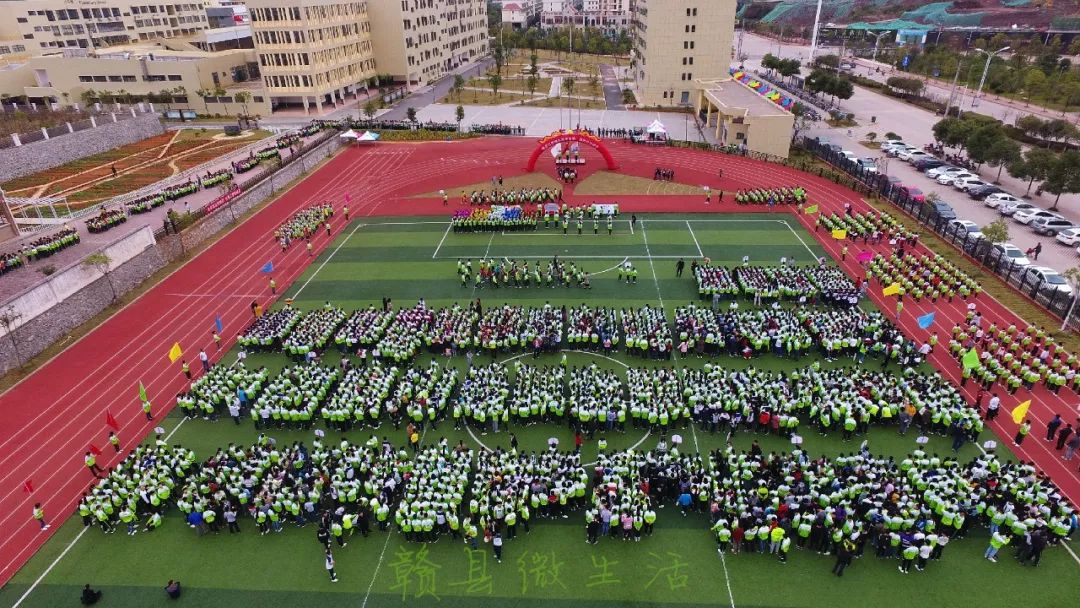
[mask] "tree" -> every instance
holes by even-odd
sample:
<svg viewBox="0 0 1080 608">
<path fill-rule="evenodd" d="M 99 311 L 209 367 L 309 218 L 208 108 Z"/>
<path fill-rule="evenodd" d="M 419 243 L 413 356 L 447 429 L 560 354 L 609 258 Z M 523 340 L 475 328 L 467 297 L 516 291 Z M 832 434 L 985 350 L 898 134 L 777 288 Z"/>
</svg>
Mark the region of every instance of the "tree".
<svg viewBox="0 0 1080 608">
<path fill-rule="evenodd" d="M 531 97 L 535 95 L 535 92 L 539 82 L 538 77 L 534 74 L 530 74 L 526 80 L 526 87 Z"/>
<path fill-rule="evenodd" d="M 772 72 L 778 68 L 780 63 L 780 59 L 770 53 L 766 53 L 760 61 L 761 66 L 770 72 Z"/>
<path fill-rule="evenodd" d="M 877 136 L 877 132 L 867 132 L 865 136 L 867 141 L 873 143 Z"/>
<path fill-rule="evenodd" d="M 530 74 L 538 74 L 538 55 L 534 52 L 532 52 L 529 57 L 530 61 Z"/>
<path fill-rule="evenodd" d="M 597 75 L 595 73 L 590 76 L 588 83 L 590 91 L 594 96 L 598 95 L 600 87 L 600 81 Z"/>
<path fill-rule="evenodd" d="M 204 109 L 208 115 L 209 112 L 208 103 L 206 98 L 212 96 L 212 92 L 208 89 L 200 88 L 195 93 L 202 101 L 204 105 Z"/>
<path fill-rule="evenodd" d="M 412 123 L 416 123 L 417 119 L 417 114 L 416 109 L 412 107 L 408 107 L 406 111 L 406 116 L 408 121 Z"/>
<path fill-rule="evenodd" d="M 376 108 L 373 100 L 368 99 L 363 108 L 363 112 L 366 118 L 370 120 L 374 117 L 376 112 Z"/>
<path fill-rule="evenodd" d="M 854 92 L 853 85 L 851 81 L 845 78 L 839 78 L 834 80 L 833 85 L 828 92 L 835 98 L 846 100 L 851 98 Z"/>
<path fill-rule="evenodd" d="M 1080 99 L 1080 82 L 1073 80 L 1071 80 L 1061 85 L 1060 92 L 1062 102 L 1064 107 L 1062 111 L 1067 111 L 1072 104 Z M 1078 37 L 1076 41 L 1080 41 L 1080 37 Z"/>
<path fill-rule="evenodd" d="M 999 218 L 988 224 L 980 229 L 984 237 L 991 243 L 999 243 L 1008 241 L 1009 237 L 1009 227 L 1004 219 Z"/>
<path fill-rule="evenodd" d="M 965 142 L 970 160 L 976 164 L 977 168 L 983 164 L 991 160 L 990 154 L 993 147 L 1003 140 L 1007 140 L 1007 136 L 1000 124 L 992 124 L 979 127 L 970 133 Z"/>
<path fill-rule="evenodd" d="M 1031 68 L 1024 74 L 1024 80 L 1025 102 L 1029 104 L 1032 94 L 1042 90 L 1046 82 L 1046 75 L 1040 68 Z"/>
<path fill-rule="evenodd" d="M 87 89 L 80 94 L 80 99 L 82 100 L 85 107 L 89 107 L 93 105 L 96 101 L 98 97 L 98 93 L 92 89 Z"/>
<path fill-rule="evenodd" d="M 902 140 L 902 138 L 899 134 L 890 131 L 885 134 L 885 138 L 887 139 Z"/>
<path fill-rule="evenodd" d="M 1058 155 L 1050 166 L 1045 180 L 1040 187 L 1044 190 L 1056 195 L 1051 211 L 1056 211 L 1062 194 L 1080 192 L 1080 152 L 1069 150 Z"/>
<path fill-rule="evenodd" d="M 494 97 L 498 98 L 498 90 L 502 83 L 502 78 L 500 74 L 496 72 L 488 76 L 488 81 L 492 89 Z"/>
<path fill-rule="evenodd" d="M 572 96 L 574 92 L 575 86 L 575 79 L 572 77 L 565 77 L 562 83 L 562 87 L 568 96 Z"/>
<path fill-rule="evenodd" d="M 1043 120 L 1037 116 L 1033 115 L 1026 115 L 1019 118 L 1015 121 L 1015 126 L 1019 129 L 1026 135 L 1030 137 L 1035 137 L 1043 127 Z"/>
<path fill-rule="evenodd" d="M 1048 150 L 1040 148 L 1033 148 L 1026 151 L 1022 156 L 1006 167 L 1011 175 L 1019 179 L 1029 180 L 1025 194 L 1030 192 L 1032 184 L 1036 181 L 1042 181 L 1046 179 L 1049 172 L 1056 160 L 1056 155 Z"/>
<path fill-rule="evenodd" d="M 459 74 L 455 74 L 452 85 L 451 89 L 454 94 L 457 101 L 460 101 L 460 95 L 464 87 L 465 83 L 464 78 Z"/>
<path fill-rule="evenodd" d="M 491 53 L 496 66 L 496 73 L 501 76 L 501 70 L 506 60 L 506 56 L 505 51 L 501 45 L 495 44 L 492 48 Z"/>
<path fill-rule="evenodd" d="M 248 108 L 247 104 L 251 101 L 252 97 L 251 93 L 244 91 L 239 91 L 234 96 L 235 101 L 241 104 L 245 115 L 249 114 L 248 113 Z"/>
<path fill-rule="evenodd" d="M 839 68 L 840 60 L 839 56 L 834 54 L 829 54 L 816 57 L 813 65 L 816 67 L 821 67 L 829 69 L 836 70 Z"/>
<path fill-rule="evenodd" d="M 1074 37 L 1069 46 L 1067 52 L 1068 54 L 1073 56 L 1080 55 L 1080 37 Z"/>
<path fill-rule="evenodd" d="M 461 123 L 465 117 L 465 111 L 462 105 L 457 105 L 455 112 L 455 117 L 458 124 L 458 130 L 461 131 Z"/>
<path fill-rule="evenodd" d="M 222 101 L 228 93 L 219 85 L 213 89 L 213 95 L 223 104 L 226 114 L 229 114 L 228 103 L 224 101 Z"/>
<path fill-rule="evenodd" d="M 787 77 L 798 74 L 801 68 L 801 61 L 792 58 L 790 59 L 781 59 L 777 67 L 777 70 L 782 76 Z"/>
<path fill-rule="evenodd" d="M 1008 165 L 1020 158 L 1021 154 L 1021 148 L 1016 142 L 1007 137 L 1002 137 L 994 141 L 986 156 L 987 163 L 993 166 L 999 167 L 995 179 L 995 183 L 1000 183 L 1001 171 Z"/>
<path fill-rule="evenodd" d="M 112 296 L 111 302 L 117 300 L 117 294 L 114 285 L 111 280 L 111 271 L 110 267 L 112 260 L 108 255 L 103 252 L 96 252 L 86 257 L 83 261 L 83 266 L 98 271 L 102 276 L 106 278 L 110 288 Z"/>
</svg>

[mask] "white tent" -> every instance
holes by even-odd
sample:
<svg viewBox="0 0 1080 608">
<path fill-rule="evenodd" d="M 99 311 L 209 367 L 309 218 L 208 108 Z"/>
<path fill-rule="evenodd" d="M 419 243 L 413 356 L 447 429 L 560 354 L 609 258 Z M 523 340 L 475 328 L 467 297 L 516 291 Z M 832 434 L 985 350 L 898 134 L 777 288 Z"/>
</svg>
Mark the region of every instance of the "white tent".
<svg viewBox="0 0 1080 608">
<path fill-rule="evenodd" d="M 646 132 L 650 134 L 659 135 L 661 134 L 666 135 L 667 131 L 663 124 L 657 119 L 656 119 L 646 128 Z"/>
<path fill-rule="evenodd" d="M 359 142 L 371 142 L 378 141 L 380 137 L 378 133 L 375 133 L 370 131 L 366 131 L 356 139 Z"/>
<path fill-rule="evenodd" d="M 339 135 L 340 138 L 347 139 L 356 139 L 359 137 L 357 133 L 351 129 Z"/>
</svg>

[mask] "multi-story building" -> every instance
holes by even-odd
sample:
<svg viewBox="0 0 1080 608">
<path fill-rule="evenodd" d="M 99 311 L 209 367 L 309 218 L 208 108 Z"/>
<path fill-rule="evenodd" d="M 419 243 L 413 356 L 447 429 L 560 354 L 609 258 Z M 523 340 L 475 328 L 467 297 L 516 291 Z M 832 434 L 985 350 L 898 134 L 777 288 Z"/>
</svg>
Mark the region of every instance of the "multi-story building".
<svg viewBox="0 0 1080 608">
<path fill-rule="evenodd" d="M 630 0 L 584 0 L 582 9 L 584 24 L 589 27 L 593 27 L 612 32 L 622 31 L 628 28 L 631 20 L 630 13 Z"/>
<path fill-rule="evenodd" d="M 376 72 L 367 0 L 248 0 L 253 36 L 265 91 L 273 108 L 301 108 L 307 112 L 337 107 L 356 94 Z"/>
<path fill-rule="evenodd" d="M 20 40 L 30 54 L 73 48 L 93 49 L 134 42 L 187 36 L 208 28 L 204 3 L 196 0 L 153 0 L 155 4 L 146 4 L 147 0 L 11 0 L 0 2 L 0 40 Z"/>
<path fill-rule="evenodd" d="M 372 27 L 372 38 L 378 73 L 392 75 L 397 81 L 415 85 L 422 85 L 436 80 L 463 65 L 473 62 L 488 53 L 487 14 L 485 0 L 368 0 Z"/>
<path fill-rule="evenodd" d="M 634 48 L 632 63 L 638 101 L 640 105 L 657 106 L 689 106 L 695 103 L 695 80 L 701 78 L 719 78 L 727 76 L 731 61 L 736 0 L 636 0 L 632 9 Z"/>
</svg>

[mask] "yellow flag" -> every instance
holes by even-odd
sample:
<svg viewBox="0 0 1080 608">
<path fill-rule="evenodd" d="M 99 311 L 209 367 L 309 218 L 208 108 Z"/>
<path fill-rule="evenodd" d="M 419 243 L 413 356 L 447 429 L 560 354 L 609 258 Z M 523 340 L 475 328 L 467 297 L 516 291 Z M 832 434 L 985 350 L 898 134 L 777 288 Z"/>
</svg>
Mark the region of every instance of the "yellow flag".
<svg viewBox="0 0 1080 608">
<path fill-rule="evenodd" d="M 1031 404 L 1031 400 L 1028 400 L 1017 406 L 1012 412 L 1012 418 L 1016 424 L 1021 424 L 1026 417 Z"/>
<path fill-rule="evenodd" d="M 818 213 L 819 209 L 817 204 L 806 207 L 804 213 L 810 215 L 808 214 L 813 214 Z"/>
<path fill-rule="evenodd" d="M 177 341 L 171 348 L 168 354 L 169 361 L 173 363 L 182 356 L 183 353 L 180 346 Z"/>
<path fill-rule="evenodd" d="M 882 294 L 885 296 L 889 296 L 898 294 L 900 289 L 900 283 L 893 283 L 883 289 Z"/>
<path fill-rule="evenodd" d="M 832 232 L 832 236 L 834 239 L 841 240 L 845 239 L 847 235 L 847 231 L 844 229 L 833 229 Z"/>
</svg>

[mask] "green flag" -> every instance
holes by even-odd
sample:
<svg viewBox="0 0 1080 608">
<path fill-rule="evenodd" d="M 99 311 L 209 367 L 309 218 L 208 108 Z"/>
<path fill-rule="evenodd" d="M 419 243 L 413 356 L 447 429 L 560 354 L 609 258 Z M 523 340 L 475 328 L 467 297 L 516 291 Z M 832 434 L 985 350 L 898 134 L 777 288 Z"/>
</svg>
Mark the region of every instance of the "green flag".
<svg viewBox="0 0 1080 608">
<path fill-rule="evenodd" d="M 805 208 L 805 214 L 813 214 L 817 213 L 819 209 L 817 204 L 813 205 L 812 205 Z"/>
<path fill-rule="evenodd" d="M 973 347 L 970 350 L 966 352 L 962 359 L 963 368 L 968 369 L 976 367 L 980 364 L 979 356 L 977 352 Z"/>
<path fill-rule="evenodd" d="M 139 387 L 139 397 L 142 402 L 148 401 L 148 399 L 145 387 L 140 380 Z"/>
</svg>

